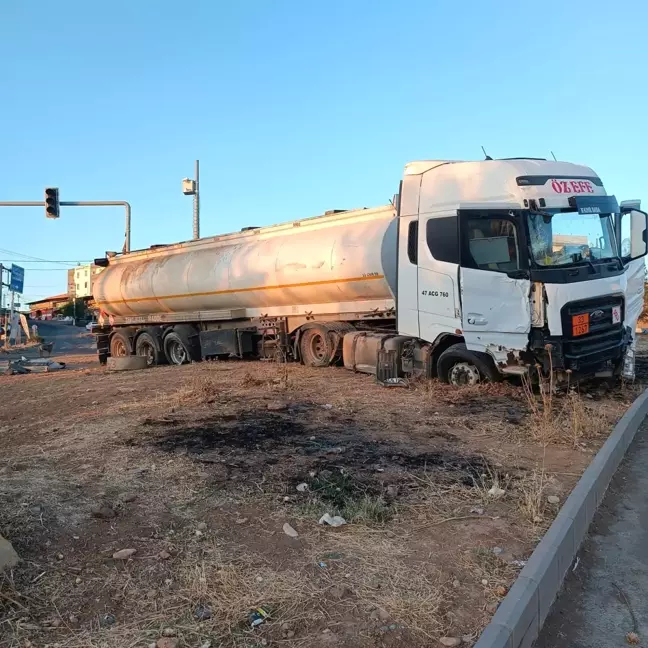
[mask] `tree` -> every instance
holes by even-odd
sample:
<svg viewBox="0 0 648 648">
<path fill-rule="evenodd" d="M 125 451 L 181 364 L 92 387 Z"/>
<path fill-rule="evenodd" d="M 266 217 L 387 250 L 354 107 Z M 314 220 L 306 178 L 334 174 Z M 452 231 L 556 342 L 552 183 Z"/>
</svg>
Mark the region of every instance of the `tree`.
<svg viewBox="0 0 648 648">
<path fill-rule="evenodd" d="M 58 308 L 59 313 L 65 317 L 73 317 L 79 319 L 85 319 L 88 314 L 86 303 L 83 299 L 79 298 L 71 301 Z"/>
</svg>

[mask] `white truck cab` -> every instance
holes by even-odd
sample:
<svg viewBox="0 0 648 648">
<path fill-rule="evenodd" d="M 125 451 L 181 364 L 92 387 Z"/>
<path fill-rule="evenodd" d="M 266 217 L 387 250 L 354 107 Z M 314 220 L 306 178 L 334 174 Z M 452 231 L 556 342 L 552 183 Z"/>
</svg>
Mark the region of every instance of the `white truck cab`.
<svg viewBox="0 0 648 648">
<path fill-rule="evenodd" d="M 130 354 L 145 355 L 150 364 L 185 362 L 216 357 L 278 357 L 297 360 L 314 367 L 343 362 L 348 369 L 376 374 L 380 380 L 423 374 L 458 384 L 522 374 L 539 365 L 546 371 L 584 375 L 616 375 L 632 369 L 633 336 L 643 297 L 643 257 L 646 253 L 646 217 L 635 200 L 619 205 L 591 168 L 563 162 L 521 158 L 472 162 L 422 161 L 407 164 L 395 203 L 373 209 L 333 210 L 317 217 L 151 248 L 96 260 L 107 269 L 99 275 L 93 291 L 101 315 L 96 333 L 99 359 Z"/>
<path fill-rule="evenodd" d="M 607 194 L 601 179 L 588 167 L 562 162 L 533 159 L 509 159 L 472 162 L 432 161 L 407 164 L 399 195 L 399 266 L 397 300 L 397 332 L 455 350 L 438 372 L 452 382 L 477 382 L 490 364 L 503 374 L 522 374 L 538 362 L 546 370 L 603 375 L 619 374 L 634 334 L 638 310 L 629 308 L 629 289 L 633 296 L 638 290 L 635 274 L 644 262 L 631 263 L 646 255 L 646 216 L 634 201 L 620 208 L 615 197 Z M 466 348 L 455 345 L 460 335 Z M 482 360 L 471 363 L 471 356 Z M 643 271 L 640 289 L 643 296 Z"/>
</svg>

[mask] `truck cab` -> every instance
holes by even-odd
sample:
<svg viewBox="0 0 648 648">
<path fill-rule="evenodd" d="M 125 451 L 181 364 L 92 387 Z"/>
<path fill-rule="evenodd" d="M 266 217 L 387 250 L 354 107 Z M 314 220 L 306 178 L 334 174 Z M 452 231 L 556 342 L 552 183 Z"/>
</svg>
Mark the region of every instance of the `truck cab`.
<svg viewBox="0 0 648 648">
<path fill-rule="evenodd" d="M 510 159 L 473 162 L 431 161 L 407 164 L 398 199 L 399 239 L 397 306 L 397 332 L 430 343 L 437 361 L 432 368 L 442 379 L 456 383 L 472 383 L 484 378 L 527 373 L 532 365 L 563 374 L 611 376 L 621 374 L 627 350 L 631 347 L 638 311 L 628 308 L 629 292 L 637 292 L 636 281 L 629 287 L 629 267 L 636 269 L 646 252 L 646 214 L 634 203 L 620 206 L 591 168 L 570 163 L 533 159 Z"/>
</svg>

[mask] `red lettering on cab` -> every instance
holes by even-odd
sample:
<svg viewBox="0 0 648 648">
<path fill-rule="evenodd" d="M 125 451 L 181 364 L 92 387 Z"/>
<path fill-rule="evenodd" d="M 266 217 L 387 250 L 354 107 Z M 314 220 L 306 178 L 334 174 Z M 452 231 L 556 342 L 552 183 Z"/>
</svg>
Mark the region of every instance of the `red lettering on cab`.
<svg viewBox="0 0 648 648">
<path fill-rule="evenodd" d="M 553 179 L 551 182 L 551 186 L 553 191 L 560 194 L 567 193 L 594 193 L 594 187 L 590 181 L 584 180 L 579 181 L 575 180 L 569 181 Z"/>
</svg>

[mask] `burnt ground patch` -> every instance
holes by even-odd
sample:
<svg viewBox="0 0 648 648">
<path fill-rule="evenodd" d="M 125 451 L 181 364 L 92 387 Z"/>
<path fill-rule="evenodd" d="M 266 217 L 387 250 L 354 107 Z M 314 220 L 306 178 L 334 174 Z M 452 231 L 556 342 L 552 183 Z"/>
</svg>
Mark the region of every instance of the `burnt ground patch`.
<svg viewBox="0 0 648 648">
<path fill-rule="evenodd" d="M 242 412 L 235 417 L 218 415 L 189 424 L 173 421 L 148 422 L 154 433 L 148 442 L 165 453 L 181 454 L 203 464 L 212 464 L 219 481 L 255 478 L 275 490 L 292 493 L 298 483 L 306 482 L 310 490 L 330 495 L 332 499 L 363 495 L 376 495 L 384 492 L 390 484 L 398 484 L 401 493 L 418 486 L 411 475 L 433 475 L 436 482 L 471 487 L 482 482 L 494 470 L 483 457 L 472 454 L 463 454 L 454 449 L 432 448 L 428 445 L 404 444 L 383 440 L 373 440 L 354 418 L 331 416 L 326 418 L 325 425 L 304 406 L 283 412 L 256 410 Z"/>
</svg>

